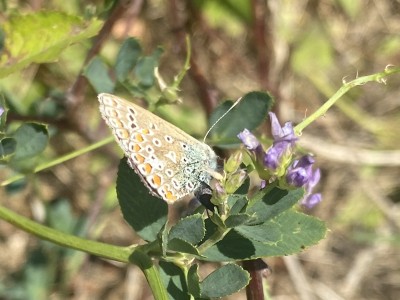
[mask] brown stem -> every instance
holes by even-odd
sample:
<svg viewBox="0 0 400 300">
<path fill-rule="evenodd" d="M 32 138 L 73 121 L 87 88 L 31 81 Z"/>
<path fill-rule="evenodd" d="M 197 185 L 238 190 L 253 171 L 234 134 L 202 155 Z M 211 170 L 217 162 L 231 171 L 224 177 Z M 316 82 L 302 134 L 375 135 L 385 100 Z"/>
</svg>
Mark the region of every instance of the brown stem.
<svg viewBox="0 0 400 300">
<path fill-rule="evenodd" d="M 271 59 L 272 59 L 271 38 L 269 31 L 267 27 L 268 21 L 270 17 L 270 12 L 268 8 L 267 1 L 263 0 L 251 0 L 252 7 L 253 19 L 253 43 L 256 51 L 257 59 L 257 63 L 258 75 L 259 83 L 262 88 L 267 90 L 270 88 L 269 75 L 269 71 Z"/>
<path fill-rule="evenodd" d="M 268 274 L 267 270 L 269 270 L 268 265 L 261 259 L 252 260 L 244 261 L 242 263 L 243 268 L 250 273 L 250 277 L 251 277 L 249 285 L 247 285 L 246 290 L 246 295 L 248 300 L 264 300 L 263 284 L 262 279 L 263 276 Z"/>
<path fill-rule="evenodd" d="M 190 68 L 188 72 L 191 77 L 196 85 L 200 100 L 206 112 L 207 116 L 209 116 L 217 104 L 219 96 L 219 92 L 217 90 L 207 79 L 203 74 L 197 62 L 198 61 L 195 49 L 192 48 L 191 51 Z M 180 18 L 178 12 L 179 12 L 177 0 L 169 0 L 169 11 L 171 23 L 171 26 L 174 30 L 176 40 L 178 45 L 182 47 L 185 45 L 185 38 L 186 34 L 190 29 L 184 27 L 184 23 Z M 198 16 L 193 13 L 193 9 L 190 9 L 190 1 L 186 3 L 189 9 L 186 11 L 191 15 L 187 17 L 192 21 Z"/>
<path fill-rule="evenodd" d="M 110 15 L 105 22 L 103 26 L 94 40 L 91 48 L 88 52 L 84 62 L 84 66 L 95 56 L 98 54 L 102 46 L 107 39 L 111 32 L 114 25 L 127 11 L 129 6 L 137 6 L 142 4 L 142 0 L 138 0 L 134 1 L 130 0 L 125 0 L 117 2 L 117 3 Z M 86 89 L 87 85 L 87 79 L 82 75 L 83 67 L 78 77 L 70 89 L 67 98 L 67 105 L 73 112 L 79 104 L 83 102 L 84 97 L 84 93 Z"/>
</svg>

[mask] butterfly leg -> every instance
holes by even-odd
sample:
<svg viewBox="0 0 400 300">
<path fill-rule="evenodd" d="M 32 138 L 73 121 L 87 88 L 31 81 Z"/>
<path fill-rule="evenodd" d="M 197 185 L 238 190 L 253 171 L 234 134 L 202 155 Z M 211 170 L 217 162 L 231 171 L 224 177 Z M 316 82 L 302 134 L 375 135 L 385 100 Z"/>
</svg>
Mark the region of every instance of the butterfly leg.
<svg viewBox="0 0 400 300">
<path fill-rule="evenodd" d="M 194 194 L 196 198 L 207 210 L 207 215 L 209 210 L 213 212 L 216 207 L 219 212 L 218 206 L 215 205 L 210 201 L 212 197 L 212 190 L 210 186 L 206 183 L 205 182 L 201 182 L 201 186 L 196 190 Z"/>
</svg>

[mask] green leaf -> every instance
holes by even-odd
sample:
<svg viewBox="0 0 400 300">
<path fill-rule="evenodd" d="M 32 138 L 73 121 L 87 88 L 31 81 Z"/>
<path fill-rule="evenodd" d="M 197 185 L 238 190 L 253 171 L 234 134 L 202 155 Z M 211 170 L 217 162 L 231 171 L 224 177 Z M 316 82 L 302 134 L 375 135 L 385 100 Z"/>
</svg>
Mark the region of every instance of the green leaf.
<svg viewBox="0 0 400 300">
<path fill-rule="evenodd" d="M 225 221 L 225 226 L 229 228 L 232 228 L 241 225 L 245 223 L 251 219 L 251 216 L 247 214 L 243 214 L 236 214 L 232 215 L 232 213 Z"/>
<path fill-rule="evenodd" d="M 246 196 L 244 195 L 232 194 L 234 195 L 230 195 L 228 199 L 228 205 L 230 208 L 230 214 L 237 214 L 242 212 L 245 208 L 248 203 L 248 200 Z"/>
<path fill-rule="evenodd" d="M 250 178 L 248 178 L 250 177 L 246 178 L 244 182 L 235 192 L 235 194 L 247 195 L 248 191 L 250 187 Z"/>
<path fill-rule="evenodd" d="M 250 200 L 250 204 L 246 212 L 248 214 L 253 216 L 253 219 L 246 225 L 253 225 L 258 223 L 262 223 L 268 220 L 289 209 L 299 201 L 303 197 L 304 193 L 304 189 L 300 188 L 293 190 L 283 190 L 276 187 L 271 190 L 272 191 L 264 190 L 260 191 L 259 193 Z"/>
<path fill-rule="evenodd" d="M 5 41 L 4 48 L 0 57 L 0 78 L 4 77 L 33 63 L 43 63 L 56 61 L 62 51 L 64 51 L 69 45 L 89 38 L 95 35 L 99 30 L 102 22 L 98 20 L 93 20 L 87 21 L 79 17 L 66 14 L 67 13 L 51 11 L 46 12 L 42 11 L 36 13 L 24 15 L 13 15 L 3 24 L 3 28 L 5 36 Z"/>
<path fill-rule="evenodd" d="M 25 264 L 23 272 L 24 278 L 24 286 L 25 292 L 30 299 L 47 299 L 49 296 L 49 290 L 53 279 L 51 277 L 53 269 L 51 258 L 48 253 L 43 248 L 38 248 L 31 252 Z"/>
<path fill-rule="evenodd" d="M 182 219 L 176 224 L 172 227 L 169 233 L 169 240 L 176 238 L 183 240 L 191 244 L 191 245 L 195 245 L 201 241 L 204 237 L 205 233 L 205 227 L 203 219 L 200 214 L 195 214 Z"/>
<path fill-rule="evenodd" d="M 187 277 L 187 281 L 188 289 L 189 293 L 195 297 L 196 299 L 200 298 L 200 286 L 199 281 L 200 281 L 198 273 L 199 264 L 194 264 L 192 265 L 191 265 L 188 271 Z"/>
<path fill-rule="evenodd" d="M 116 74 L 119 81 L 124 81 L 133 68 L 136 64 L 142 52 L 141 47 L 137 39 L 133 38 L 129 38 L 124 41 L 121 47 L 117 56 L 115 67 Z"/>
<path fill-rule="evenodd" d="M 148 88 L 154 85 L 155 80 L 154 71 L 158 64 L 159 59 L 163 51 L 161 48 L 157 48 L 151 56 L 141 57 L 138 61 L 135 68 L 135 74 L 139 82 L 139 85 L 145 88 Z"/>
<path fill-rule="evenodd" d="M 215 298 L 223 297 L 234 293 L 242 289 L 249 283 L 250 277 L 249 273 L 236 264 L 227 264 L 216 270 L 206 277 L 200 284 L 201 295 L 202 297 Z"/>
<path fill-rule="evenodd" d="M 116 188 L 117 192 L 117 196 L 120 204 L 122 213 L 124 218 L 133 229 L 146 241 L 152 241 L 156 239 L 159 232 L 166 223 L 168 210 L 167 203 L 161 199 L 150 194 L 148 189 L 140 180 L 139 176 L 128 166 L 126 158 L 122 158 L 120 162 L 118 171 L 117 184 Z"/>
<path fill-rule="evenodd" d="M 218 224 L 218 228 L 219 227 L 223 228 L 225 226 L 224 221 L 218 213 L 213 213 L 210 217 L 210 219 L 214 224 Z"/>
<path fill-rule="evenodd" d="M 168 250 L 174 251 L 176 252 L 192 254 L 193 255 L 198 256 L 200 255 L 196 247 L 195 247 L 189 243 L 183 240 L 178 238 L 173 238 L 175 239 L 170 239 L 168 242 Z"/>
<path fill-rule="evenodd" d="M 16 148 L 17 143 L 15 139 L 14 138 L 6 137 L 0 140 L 0 163 L 4 163 L 10 160 L 13 155 L 14 155 Z"/>
<path fill-rule="evenodd" d="M 218 229 L 218 227 L 215 222 L 212 221 L 212 215 L 211 218 L 209 218 L 205 219 L 205 224 L 206 232 L 205 236 L 203 240 L 203 242 L 208 240 Z M 223 228 L 224 225 L 222 224 L 221 228 Z"/>
<path fill-rule="evenodd" d="M 186 285 L 185 277 L 181 269 L 173 263 L 164 261 L 159 261 L 160 270 L 160 274 L 164 285 L 167 289 L 170 299 L 189 300 L 190 296 L 188 293 Z"/>
<path fill-rule="evenodd" d="M 31 158 L 41 153 L 46 148 L 48 141 L 48 133 L 47 126 L 43 124 L 35 123 L 24 123 L 14 132 L 13 137 L 16 141 L 16 149 L 15 154 L 12 158 L 13 162 L 26 159 Z"/>
<path fill-rule="evenodd" d="M 110 77 L 108 68 L 102 60 L 98 57 L 94 57 L 86 67 L 83 73 L 90 83 L 93 86 L 97 93 L 111 93 L 114 91 L 115 83 Z"/>
<path fill-rule="evenodd" d="M 61 198 L 54 201 L 48 206 L 47 213 L 47 221 L 50 226 L 55 229 L 68 233 L 74 233 L 74 228 L 77 222 L 76 218 L 73 214 L 70 203 L 67 199 Z"/>
<path fill-rule="evenodd" d="M 231 230 L 224 238 L 223 240 L 212 246 L 202 253 L 206 261 L 226 261 L 254 259 L 264 257 L 288 255 L 301 252 L 307 247 L 315 244 L 325 237 L 327 228 L 323 222 L 313 217 L 291 210 L 284 212 L 261 225 L 253 226 L 255 233 L 251 233 L 251 228 L 243 227 L 240 232 L 235 229 Z M 259 237 L 255 236 L 257 232 L 261 235 Z"/>
<path fill-rule="evenodd" d="M 26 177 L 24 178 L 11 183 L 5 187 L 5 192 L 6 190 L 7 194 L 13 194 L 20 193 L 27 185 L 27 181 Z"/>
<path fill-rule="evenodd" d="M 264 223 L 259 225 L 251 226 L 244 225 L 235 227 L 237 228 L 234 229 L 244 237 L 252 240 L 264 243 L 274 243 L 282 238 L 280 224 L 272 223 Z"/>
<path fill-rule="evenodd" d="M 210 134 L 214 142 L 220 147 L 231 147 L 236 145 L 240 142 L 236 135 L 246 128 L 251 131 L 259 126 L 265 119 L 268 112 L 271 108 L 273 104 L 273 99 L 268 93 L 258 92 L 251 92 L 243 96 L 241 100 L 228 114 L 218 121 L 218 119 L 234 104 L 230 101 L 226 101 L 216 109 L 212 114 L 209 121 L 209 125 L 211 126 L 216 123 L 216 124 Z"/>
</svg>

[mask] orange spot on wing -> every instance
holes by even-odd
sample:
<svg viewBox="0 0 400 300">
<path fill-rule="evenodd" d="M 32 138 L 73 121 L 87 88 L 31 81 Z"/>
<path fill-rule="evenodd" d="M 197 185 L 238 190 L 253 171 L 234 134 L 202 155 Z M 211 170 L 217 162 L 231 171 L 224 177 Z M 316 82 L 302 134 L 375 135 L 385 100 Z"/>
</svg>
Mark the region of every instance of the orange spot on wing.
<svg viewBox="0 0 400 300">
<path fill-rule="evenodd" d="M 145 157 L 139 154 L 135 154 L 134 156 L 136 160 L 139 164 L 143 163 L 145 161 Z"/>
<path fill-rule="evenodd" d="M 161 184 L 161 177 L 157 175 L 154 175 L 152 179 L 153 179 L 153 181 L 156 186 L 160 186 Z"/>
<path fill-rule="evenodd" d="M 145 141 L 144 140 L 143 136 L 139 133 L 138 132 L 135 136 L 136 141 L 141 142 Z"/>
<path fill-rule="evenodd" d="M 127 139 L 129 136 L 129 132 L 127 130 L 123 129 L 117 129 L 115 132 L 118 138 L 121 139 Z"/>
<path fill-rule="evenodd" d="M 171 191 L 166 191 L 165 196 L 166 199 L 172 201 L 176 200 L 176 195 L 175 197 Z"/>
<path fill-rule="evenodd" d="M 144 163 L 144 166 L 146 173 L 150 174 L 152 170 L 152 166 L 150 164 L 146 163 L 145 165 Z"/>
</svg>

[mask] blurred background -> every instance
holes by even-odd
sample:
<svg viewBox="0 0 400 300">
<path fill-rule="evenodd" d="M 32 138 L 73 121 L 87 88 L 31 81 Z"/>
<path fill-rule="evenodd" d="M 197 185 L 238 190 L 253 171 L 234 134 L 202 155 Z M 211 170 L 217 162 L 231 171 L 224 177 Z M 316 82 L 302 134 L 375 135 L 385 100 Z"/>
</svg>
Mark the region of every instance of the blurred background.
<svg viewBox="0 0 400 300">
<path fill-rule="evenodd" d="M 97 16 L 105 22 L 99 38 L 71 45 L 65 49 L 55 63 L 35 64 L 0 80 L 1 93 L 6 94 L 11 110 L 8 117 L 9 124 L 29 120 L 49 124 L 51 139 L 40 161 L 45 162 L 97 142 L 110 134 L 100 118 L 95 90 L 78 74 L 96 50 L 105 60 L 114 61 L 120 45 L 128 37 L 138 38 L 145 53 L 152 53 L 159 45 L 164 48 L 159 71 L 168 83 L 181 69 L 185 60 L 185 33 L 190 36 L 193 49 L 190 70 L 180 86 L 183 103 L 174 108 L 175 113 L 163 116 L 194 136 L 202 138 L 207 128 L 207 117 L 217 104 L 227 99 L 236 99 L 249 91 L 258 90 L 269 91 L 277 101 L 274 109 L 282 123 L 290 120 L 297 123 L 317 109 L 347 81 L 384 70 L 387 65 L 400 65 L 400 2 L 396 0 L 208 0 L 54 1 L 26 0 L 2 2 L 0 20 L 3 24 L 13 14 L 24 14 L 47 10 L 58 11 L 82 17 Z M 386 84 L 373 82 L 354 88 L 321 118 L 306 128 L 300 140 L 304 149 L 315 154 L 322 176 L 319 188 L 324 200 L 310 213 L 327 222 L 330 230 L 325 240 L 300 254 L 282 258 L 266 258 L 272 273 L 265 279 L 268 295 L 273 299 L 398 299 L 400 292 L 400 181 L 400 75 L 388 77 Z M 122 218 L 115 195 L 116 170 L 122 151 L 113 143 L 0 189 L 0 204 L 21 214 L 60 230 L 117 245 L 129 245 L 139 240 Z M 60 247 L 40 240 L 0 220 L 0 299 L 152 299 L 144 277 L 139 269 Z M 9 168 L 0 167 L 0 182 L 15 175 Z M 268 134 L 268 125 L 259 129 L 258 134 Z M 229 299 L 245 299 L 244 291 Z"/>
</svg>

